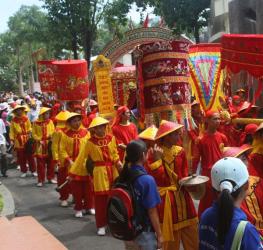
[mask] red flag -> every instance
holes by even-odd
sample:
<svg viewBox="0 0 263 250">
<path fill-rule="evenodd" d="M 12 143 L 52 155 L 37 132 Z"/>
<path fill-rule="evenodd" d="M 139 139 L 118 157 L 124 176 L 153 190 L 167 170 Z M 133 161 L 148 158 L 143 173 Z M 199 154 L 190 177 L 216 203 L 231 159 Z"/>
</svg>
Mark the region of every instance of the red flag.
<svg viewBox="0 0 263 250">
<path fill-rule="evenodd" d="M 165 22 L 163 17 L 161 17 L 161 19 L 159 21 L 159 27 L 163 28 L 165 26 Z"/>
<path fill-rule="evenodd" d="M 149 23 L 149 15 L 147 14 L 146 18 L 143 24 L 143 27 L 146 28 L 148 27 Z"/>
</svg>

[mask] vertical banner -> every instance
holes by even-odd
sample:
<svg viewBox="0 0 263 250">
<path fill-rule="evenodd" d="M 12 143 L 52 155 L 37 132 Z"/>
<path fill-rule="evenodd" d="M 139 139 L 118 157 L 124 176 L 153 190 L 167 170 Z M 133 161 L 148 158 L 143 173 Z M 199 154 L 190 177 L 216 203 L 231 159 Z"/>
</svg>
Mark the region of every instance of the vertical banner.
<svg viewBox="0 0 263 250">
<path fill-rule="evenodd" d="M 47 60 L 43 61 L 39 61 L 37 62 L 38 68 L 38 76 L 40 84 L 41 90 L 43 92 L 55 92 L 56 90 L 56 86 L 54 74 L 54 66 L 52 63 L 55 61 L 53 60 Z"/>
<path fill-rule="evenodd" d="M 95 74 L 96 84 L 98 102 L 98 106 L 100 115 L 107 117 L 112 117 L 114 114 L 114 103 L 113 96 L 111 79 L 110 75 L 111 69 L 111 61 L 102 55 L 99 55 L 95 61 L 93 62 L 93 66 Z"/>
<path fill-rule="evenodd" d="M 190 46 L 189 51 L 189 62 L 191 78 L 192 86 L 197 98 L 201 105 L 204 111 L 211 109 L 217 110 L 220 106 L 219 101 L 219 96 L 225 97 L 224 96 L 220 87 L 221 87 L 222 78 L 221 75 L 221 44 L 199 44 Z"/>
</svg>

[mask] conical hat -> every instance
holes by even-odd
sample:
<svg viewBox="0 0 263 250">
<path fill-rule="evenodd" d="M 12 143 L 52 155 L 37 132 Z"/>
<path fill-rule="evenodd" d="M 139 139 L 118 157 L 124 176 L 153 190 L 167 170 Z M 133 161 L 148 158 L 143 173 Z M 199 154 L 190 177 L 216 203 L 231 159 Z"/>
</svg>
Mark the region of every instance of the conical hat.
<svg viewBox="0 0 263 250">
<path fill-rule="evenodd" d="M 149 127 L 140 133 L 138 137 L 141 139 L 149 140 L 154 141 L 158 130 L 156 127 L 156 126 L 153 125 Z"/>
<path fill-rule="evenodd" d="M 12 112 L 13 112 L 19 109 L 23 109 L 26 110 L 26 107 L 25 106 L 17 105 L 13 108 Z"/>
<path fill-rule="evenodd" d="M 156 139 L 159 139 L 179 129 L 183 127 L 183 125 L 172 122 L 166 120 L 162 120 L 159 128 L 156 135 Z"/>
<path fill-rule="evenodd" d="M 89 106 L 97 106 L 98 104 L 95 100 L 91 99 L 89 101 Z"/>
<path fill-rule="evenodd" d="M 51 110 L 50 108 L 45 107 L 41 107 L 39 114 L 39 116 L 42 115 L 47 112 Z"/>
<path fill-rule="evenodd" d="M 224 147 L 223 152 L 223 157 L 239 157 L 239 156 L 247 151 L 252 149 L 252 146 L 247 144 L 245 144 L 240 147 Z"/>
<path fill-rule="evenodd" d="M 90 124 L 89 129 L 92 128 L 102 125 L 110 123 L 109 122 L 109 121 L 103 118 L 98 116 L 99 117 L 95 117 Z"/>
<path fill-rule="evenodd" d="M 80 116 L 78 117 L 82 117 L 81 114 L 72 112 L 69 112 L 67 119 L 67 121 L 72 118 L 75 117 Z"/>
<path fill-rule="evenodd" d="M 69 111 L 64 111 L 64 110 L 60 112 L 56 115 L 55 119 L 58 121 L 66 121 L 67 120 L 70 113 Z"/>
</svg>

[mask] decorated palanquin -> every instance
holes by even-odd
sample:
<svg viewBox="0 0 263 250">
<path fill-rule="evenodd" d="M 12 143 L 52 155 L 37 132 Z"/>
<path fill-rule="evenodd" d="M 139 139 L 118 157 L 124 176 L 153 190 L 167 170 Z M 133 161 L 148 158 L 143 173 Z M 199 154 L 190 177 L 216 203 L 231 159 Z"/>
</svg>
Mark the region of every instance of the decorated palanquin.
<svg viewBox="0 0 263 250">
<path fill-rule="evenodd" d="M 158 126 L 162 119 L 179 122 L 187 127 L 189 125 L 191 114 L 190 104 L 191 96 L 189 82 L 188 52 L 189 42 L 185 41 L 158 41 L 142 45 L 136 51 L 137 55 L 138 79 L 140 98 L 140 112 L 142 120 L 145 120 L 146 126 L 154 124 Z"/>
<path fill-rule="evenodd" d="M 115 104 L 117 104 L 121 106 L 126 106 L 131 109 L 135 106 L 136 102 L 136 67 L 134 66 L 124 66 L 120 67 L 116 67 L 112 69 L 111 73 L 111 77 L 113 93 L 114 100 Z"/>
<path fill-rule="evenodd" d="M 224 97 L 223 89 L 222 88 L 223 74 L 221 68 L 221 44 L 197 44 L 195 45 L 191 45 L 189 49 L 189 59 L 190 73 L 191 77 L 190 80 L 192 91 L 192 95 L 194 95 L 204 111 L 211 110 L 209 109 L 217 110 L 221 108 L 219 100 L 220 97 Z"/>
<path fill-rule="evenodd" d="M 87 62 L 84 60 L 64 60 L 60 61 L 54 61 L 52 65 L 55 65 L 55 73 L 56 91 L 58 100 L 67 101 L 73 101 L 82 100 L 88 97 L 89 88 L 88 81 L 88 77 Z"/>
<path fill-rule="evenodd" d="M 38 76 L 42 92 L 54 92 L 56 91 L 56 87 L 54 73 L 55 67 L 53 64 L 54 60 L 46 60 L 44 61 L 38 61 Z"/>
</svg>

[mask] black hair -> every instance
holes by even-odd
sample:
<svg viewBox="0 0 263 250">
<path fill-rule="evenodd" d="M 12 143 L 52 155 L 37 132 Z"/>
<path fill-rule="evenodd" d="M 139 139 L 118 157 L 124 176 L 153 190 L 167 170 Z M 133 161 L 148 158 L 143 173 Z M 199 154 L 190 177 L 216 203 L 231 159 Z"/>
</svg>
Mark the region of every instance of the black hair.
<svg viewBox="0 0 263 250">
<path fill-rule="evenodd" d="M 248 133 L 245 137 L 244 144 L 248 144 L 252 145 L 253 141 L 253 135 L 249 134 Z"/>
<path fill-rule="evenodd" d="M 133 165 L 135 164 L 143 158 L 143 154 L 147 152 L 147 147 L 144 141 L 143 141 L 139 139 L 137 140 L 133 140 L 127 145 L 126 150 L 126 154 L 124 166 L 122 171 L 120 175 L 120 178 L 124 180 L 127 178 L 129 170 L 129 164 Z"/>
<path fill-rule="evenodd" d="M 229 190 L 225 189 L 221 192 L 219 197 L 217 201 L 218 207 L 218 214 L 217 219 L 218 217 L 217 226 L 217 231 L 218 237 L 217 237 L 220 244 L 220 245 L 224 245 L 226 236 L 230 228 L 233 216 L 234 210 L 234 200 L 238 197 L 242 190 L 243 185 L 242 187 L 231 193 L 230 194 Z M 228 181 L 235 187 L 236 185 L 233 181 L 229 180 L 225 180 Z"/>
</svg>

